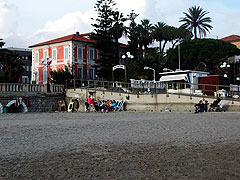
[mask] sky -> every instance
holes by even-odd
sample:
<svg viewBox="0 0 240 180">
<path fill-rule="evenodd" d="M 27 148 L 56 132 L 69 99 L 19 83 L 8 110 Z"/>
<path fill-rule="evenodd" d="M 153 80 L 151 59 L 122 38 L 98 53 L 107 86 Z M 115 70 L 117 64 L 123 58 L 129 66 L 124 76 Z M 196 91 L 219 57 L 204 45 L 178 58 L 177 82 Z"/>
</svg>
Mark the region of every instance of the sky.
<svg viewBox="0 0 240 180">
<path fill-rule="evenodd" d="M 82 33 L 91 32 L 93 29 L 91 24 L 95 22 L 91 19 L 96 17 L 96 13 L 94 9 L 94 6 L 97 0 L 69 0 L 65 1 L 59 0 L 0 0 L 0 39 L 3 39 L 5 43 L 5 47 L 9 47 L 26 48 L 31 45 L 63 36 L 69 35 L 78 32 Z M 240 0 L 115 0 L 118 10 L 124 13 L 125 16 L 133 10 L 139 14 L 137 21 L 139 24 L 142 19 L 146 18 L 150 20 L 152 24 L 159 22 L 164 22 L 169 25 L 178 27 L 182 24 L 179 21 L 180 17 L 184 17 L 183 12 L 187 12 L 189 7 L 196 6 L 200 6 L 205 10 L 209 12 L 208 16 L 212 18 L 212 23 L 213 29 L 206 36 L 210 38 L 222 38 L 233 34 L 240 35 L 240 25 L 239 21 L 240 13 Z"/>
</svg>

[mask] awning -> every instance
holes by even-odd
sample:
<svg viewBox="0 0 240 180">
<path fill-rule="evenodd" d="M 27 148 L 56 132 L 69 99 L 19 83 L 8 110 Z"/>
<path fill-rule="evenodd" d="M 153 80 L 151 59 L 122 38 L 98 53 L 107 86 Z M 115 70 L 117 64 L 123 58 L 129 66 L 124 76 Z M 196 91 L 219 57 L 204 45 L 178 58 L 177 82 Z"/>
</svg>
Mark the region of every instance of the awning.
<svg viewBox="0 0 240 180">
<path fill-rule="evenodd" d="M 163 76 L 160 78 L 160 82 L 164 82 L 175 81 L 183 81 L 181 80 L 185 81 L 190 82 L 187 74 L 179 74 L 175 75 L 169 75 Z"/>
</svg>

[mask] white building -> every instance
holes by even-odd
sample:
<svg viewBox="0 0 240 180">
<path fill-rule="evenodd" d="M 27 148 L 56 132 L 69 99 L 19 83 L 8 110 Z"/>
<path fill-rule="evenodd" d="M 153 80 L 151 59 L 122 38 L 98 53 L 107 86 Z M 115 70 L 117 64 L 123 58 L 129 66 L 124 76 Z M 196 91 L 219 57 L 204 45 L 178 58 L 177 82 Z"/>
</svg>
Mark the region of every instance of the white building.
<svg viewBox="0 0 240 180">
<path fill-rule="evenodd" d="M 164 82 L 166 84 L 166 88 L 168 93 L 172 93 L 189 94 L 203 94 L 200 92 L 202 91 L 198 89 L 198 78 L 201 77 L 206 76 L 210 73 L 206 72 L 197 71 L 185 70 L 177 70 L 179 71 L 174 71 L 170 72 L 158 73 L 161 75 L 160 82 Z"/>
</svg>

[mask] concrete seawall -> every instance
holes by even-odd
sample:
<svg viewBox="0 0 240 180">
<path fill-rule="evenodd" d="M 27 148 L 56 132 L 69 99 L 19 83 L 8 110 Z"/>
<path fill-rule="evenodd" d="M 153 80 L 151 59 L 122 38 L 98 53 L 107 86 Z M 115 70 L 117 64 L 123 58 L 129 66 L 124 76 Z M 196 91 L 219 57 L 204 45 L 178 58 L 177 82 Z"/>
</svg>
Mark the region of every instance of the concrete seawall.
<svg viewBox="0 0 240 180">
<path fill-rule="evenodd" d="M 146 111 L 161 112 L 165 111 L 176 112 L 194 112 L 194 104 L 198 103 L 200 99 L 201 100 L 208 100 L 209 103 L 211 103 L 216 99 L 212 97 L 198 96 L 181 95 L 173 94 L 143 94 L 139 95 L 131 94 L 126 93 L 112 92 L 101 90 L 77 89 L 76 90 L 72 89 L 68 89 L 66 92 L 67 101 L 69 102 L 73 99 L 77 99 L 79 101 L 80 105 L 79 111 L 81 112 L 85 111 L 85 104 L 84 104 L 87 98 L 90 93 L 95 99 L 106 100 L 113 100 L 111 99 L 119 100 L 123 100 L 127 102 L 127 111 Z M 240 111 L 240 102 L 238 101 L 226 100 L 225 98 L 224 104 L 227 111 Z"/>
</svg>

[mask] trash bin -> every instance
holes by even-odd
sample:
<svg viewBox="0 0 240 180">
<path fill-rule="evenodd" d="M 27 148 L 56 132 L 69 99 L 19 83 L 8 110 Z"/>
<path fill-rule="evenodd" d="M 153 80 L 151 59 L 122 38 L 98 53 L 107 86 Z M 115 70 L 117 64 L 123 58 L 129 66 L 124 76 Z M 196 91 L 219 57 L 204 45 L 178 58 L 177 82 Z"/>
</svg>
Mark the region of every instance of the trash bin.
<svg viewBox="0 0 240 180">
<path fill-rule="evenodd" d="M 6 107 L 3 108 L 3 113 L 8 113 L 8 108 Z"/>
</svg>

